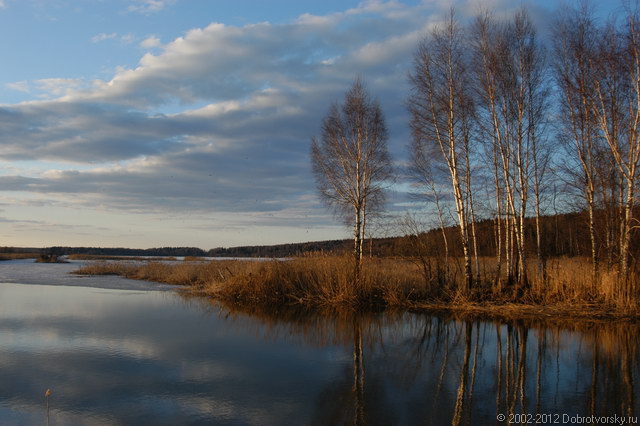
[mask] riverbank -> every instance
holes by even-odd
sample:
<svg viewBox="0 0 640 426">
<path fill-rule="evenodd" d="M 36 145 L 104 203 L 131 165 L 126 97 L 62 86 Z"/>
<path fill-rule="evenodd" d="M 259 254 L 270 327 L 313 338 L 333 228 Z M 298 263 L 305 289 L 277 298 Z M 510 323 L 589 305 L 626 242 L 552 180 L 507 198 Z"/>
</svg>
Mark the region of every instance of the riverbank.
<svg viewBox="0 0 640 426">
<path fill-rule="evenodd" d="M 282 261 L 221 260 L 203 263 L 199 262 L 159 263 L 100 262 L 78 269 L 75 273 L 83 275 L 117 275 L 129 278 L 185 286 L 185 291 L 236 305 L 247 306 L 301 307 L 310 309 L 343 308 L 363 311 L 398 309 L 415 311 L 430 310 L 448 310 L 470 315 L 488 315 L 507 318 L 552 317 L 591 319 L 639 319 L 638 303 L 632 305 L 616 303 L 613 278 L 602 279 L 599 288 L 590 281 L 586 262 L 579 259 L 556 259 L 548 263 L 544 281 L 533 273 L 528 288 L 509 286 L 500 281 L 479 279 L 474 288 L 465 292 L 460 291 L 461 268 L 456 259 L 445 265 L 434 262 L 427 265 L 403 259 L 380 258 L 366 259 L 363 264 L 360 282 L 355 286 L 353 282 L 353 263 L 349 257 L 312 256 Z M 488 261 L 483 275 L 490 278 Z"/>
<path fill-rule="evenodd" d="M 1 253 L 0 256 L 0 261 L 6 261 L 22 259 L 34 259 L 38 258 L 39 254 L 40 253 Z"/>
</svg>

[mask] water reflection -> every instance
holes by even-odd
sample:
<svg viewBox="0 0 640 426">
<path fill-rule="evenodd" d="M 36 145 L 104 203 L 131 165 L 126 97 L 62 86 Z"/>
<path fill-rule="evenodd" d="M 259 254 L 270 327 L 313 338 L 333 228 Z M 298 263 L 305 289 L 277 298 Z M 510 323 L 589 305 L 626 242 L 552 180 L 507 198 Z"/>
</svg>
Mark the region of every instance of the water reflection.
<svg viewBox="0 0 640 426">
<path fill-rule="evenodd" d="M 348 369 L 344 367 L 341 380 L 327 384 L 319 396 L 311 424 L 451 424 L 456 425 L 526 423 L 574 423 L 595 424 L 613 416 L 631 416 L 625 421 L 638 422 L 637 382 L 639 371 L 638 341 L 640 328 L 635 322 L 576 322 L 520 320 L 502 322 L 483 320 L 461 320 L 452 316 L 409 314 L 364 315 L 330 311 L 319 316 L 298 311 L 274 312 L 252 310 L 248 312 L 218 305 L 219 314 L 227 318 L 248 316 L 255 321 L 243 324 L 263 339 L 296 338 L 300 343 L 319 346 L 338 343 L 351 350 L 352 362 Z"/>
<path fill-rule="evenodd" d="M 639 325 L 631 322 L 609 323 L 465 320 L 451 316 L 402 313 L 357 314 L 337 311 L 312 314 L 302 311 L 241 310 L 196 299 L 183 299 L 172 293 L 11 284 L 0 285 L 0 424 L 45 424 L 45 389 L 52 388 L 51 425 L 157 424 L 245 424 L 268 425 L 291 424 L 333 425 L 454 424 L 458 425 L 507 424 L 496 420 L 499 414 L 522 424 L 532 419 L 517 415 L 574 416 L 638 416 Z"/>
</svg>

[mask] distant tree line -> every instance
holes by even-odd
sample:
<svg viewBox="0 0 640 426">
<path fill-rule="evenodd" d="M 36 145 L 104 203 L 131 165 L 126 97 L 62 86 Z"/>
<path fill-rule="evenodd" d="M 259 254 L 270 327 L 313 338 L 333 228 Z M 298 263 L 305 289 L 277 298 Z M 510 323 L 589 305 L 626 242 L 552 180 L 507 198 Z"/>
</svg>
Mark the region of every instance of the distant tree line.
<svg viewBox="0 0 640 426">
<path fill-rule="evenodd" d="M 349 252 L 352 248 L 352 241 L 348 240 L 331 240 L 327 241 L 322 241 L 298 243 L 258 246 L 247 246 L 224 248 L 215 248 L 208 251 L 206 256 L 215 257 L 250 257 L 273 258 L 283 258 L 302 255 L 310 253 L 339 254 Z"/>
<path fill-rule="evenodd" d="M 58 246 L 46 248 L 0 247 L 0 253 L 49 253 L 57 255 L 82 254 L 122 256 L 148 256 L 171 257 L 182 256 L 283 258 L 311 254 L 341 255 L 352 252 L 354 242 L 348 239 L 256 246 L 220 247 L 208 250 L 192 247 L 172 247 L 141 249 L 88 247 L 66 247 Z M 544 237 L 542 243 L 544 254 L 549 257 L 566 256 L 590 256 L 591 250 L 587 211 L 541 216 L 540 222 Z M 387 257 L 409 257 L 417 255 L 415 237 L 422 240 L 429 256 L 442 256 L 445 249 L 442 229 L 436 228 L 416 235 L 366 239 L 363 245 L 364 256 Z M 479 256 L 487 257 L 496 255 L 495 222 L 489 218 L 476 222 Z M 462 247 L 457 238 L 458 228 L 453 225 L 444 228 L 449 244 L 449 255 L 458 257 L 463 255 Z M 525 229 L 529 236 L 528 252 L 535 252 L 535 218 L 526 218 Z M 635 233 L 631 246 L 631 252 L 635 259 L 640 256 L 640 235 Z M 596 229 L 600 231 L 606 228 L 606 213 L 596 211 Z"/>
<path fill-rule="evenodd" d="M 0 253 L 30 252 L 57 255 L 83 254 L 90 255 L 117 256 L 142 256 L 175 257 L 193 256 L 198 257 L 246 257 L 279 258 L 304 255 L 308 253 L 340 254 L 350 250 L 349 240 L 332 240 L 328 241 L 309 242 L 256 246 L 220 247 L 207 250 L 194 247 L 168 247 L 141 249 L 118 247 L 114 248 L 98 247 L 70 247 L 56 246 L 45 248 L 30 248 L 0 247 Z"/>
<path fill-rule="evenodd" d="M 43 248 L 23 248 L 8 246 L 4 246 L 0 247 L 0 253 L 41 253 L 42 249 Z"/>
<path fill-rule="evenodd" d="M 539 226 L 541 232 L 541 240 L 542 252 L 546 258 L 557 257 L 591 257 L 591 242 L 589 236 L 589 216 L 587 211 L 581 211 L 547 216 L 529 217 L 524 220 L 527 244 L 525 248 L 528 253 L 535 253 L 537 249 L 536 233 Z M 422 254 L 439 258 L 444 258 L 445 247 L 444 240 L 448 241 L 448 255 L 454 257 L 462 257 L 464 253 L 462 245 L 458 237 L 459 228 L 455 226 L 448 226 L 443 229 L 435 228 L 423 233 L 391 238 L 382 238 L 373 240 L 372 252 L 374 256 L 396 256 L 409 257 Z M 498 248 L 495 236 L 495 220 L 485 219 L 475 223 L 478 243 L 478 257 L 496 257 Z M 630 248 L 631 254 L 635 259 L 640 255 L 640 234 L 634 234 Z M 604 212 L 597 212 L 596 228 L 600 230 L 604 229 Z M 424 250 L 419 253 L 416 240 L 420 240 L 420 245 Z"/>
<path fill-rule="evenodd" d="M 40 250 L 48 254 L 59 255 L 81 254 L 94 255 L 121 256 L 161 256 L 165 257 L 186 256 L 205 256 L 207 252 L 199 248 L 191 247 L 167 247 L 142 249 L 126 248 L 122 247 L 114 248 L 90 247 L 70 247 L 54 246 Z"/>
</svg>

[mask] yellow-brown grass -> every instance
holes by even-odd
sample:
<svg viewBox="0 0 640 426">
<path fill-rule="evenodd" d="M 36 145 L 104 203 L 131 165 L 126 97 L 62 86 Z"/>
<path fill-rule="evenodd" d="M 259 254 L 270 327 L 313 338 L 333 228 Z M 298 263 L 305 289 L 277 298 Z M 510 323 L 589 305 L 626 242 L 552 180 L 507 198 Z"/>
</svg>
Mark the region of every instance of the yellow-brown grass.
<svg viewBox="0 0 640 426">
<path fill-rule="evenodd" d="M 225 281 L 230 277 L 236 274 L 250 272 L 254 262 L 230 261 L 217 261 L 219 262 L 199 263 L 182 262 L 176 263 L 148 262 L 141 263 L 137 262 L 99 262 L 81 268 L 74 273 L 89 275 L 118 275 L 133 279 L 153 281 L 177 285 L 192 286 L 199 289 L 207 285 L 213 285 Z"/>
<path fill-rule="evenodd" d="M 351 259 L 343 257 L 305 257 L 282 261 L 256 262 L 252 272 L 234 277 L 217 288 L 217 296 L 240 303 L 280 303 L 319 307 L 340 305 L 354 307 L 370 307 L 403 305 L 412 300 L 421 300 L 427 298 L 424 286 L 416 269 L 412 264 L 402 261 L 383 259 L 366 260 L 363 264 L 360 280 L 354 283 L 354 267 Z"/>
<path fill-rule="evenodd" d="M 191 286 L 192 290 L 219 298 L 239 303 L 259 303 L 296 304 L 311 306 L 347 305 L 352 306 L 377 305 L 403 305 L 407 301 L 425 299 L 424 288 L 414 265 L 403 261 L 379 259 L 364 262 L 360 283 L 356 286 L 353 279 L 354 269 L 350 258 L 336 257 L 305 257 L 284 261 L 217 260 L 205 263 L 188 263 L 171 264 L 152 262 L 142 264 L 119 262 L 98 263 L 81 268 L 75 273 L 93 275 L 120 275 L 128 278 Z"/>
<path fill-rule="evenodd" d="M 446 265 L 434 259 L 423 262 L 386 258 L 364 259 L 359 282 L 354 282 L 354 265 L 351 257 L 306 256 L 283 261 L 218 260 L 207 262 L 183 262 L 170 264 L 157 262 L 137 263 L 113 262 L 90 265 L 76 272 L 83 274 L 114 274 L 132 278 L 187 286 L 196 293 L 240 305 L 300 306 L 317 308 L 346 307 L 357 309 L 378 309 L 384 307 L 397 307 L 406 309 L 427 308 L 448 308 L 489 313 L 492 309 L 513 312 L 520 310 L 530 313 L 560 315 L 564 312 L 574 316 L 637 315 L 638 301 L 630 303 L 619 298 L 617 279 L 614 273 L 601 273 L 597 283 L 592 281 L 589 262 L 584 259 L 558 259 L 548 262 L 545 275 L 539 274 L 535 261 L 529 267 L 529 286 L 508 285 L 495 277 L 495 262 L 484 258 L 479 276 L 472 289 L 465 289 L 460 259 L 451 259 Z"/>
<path fill-rule="evenodd" d="M 182 259 L 185 261 L 203 261 L 207 260 L 203 257 L 195 256 L 186 256 Z"/>
</svg>

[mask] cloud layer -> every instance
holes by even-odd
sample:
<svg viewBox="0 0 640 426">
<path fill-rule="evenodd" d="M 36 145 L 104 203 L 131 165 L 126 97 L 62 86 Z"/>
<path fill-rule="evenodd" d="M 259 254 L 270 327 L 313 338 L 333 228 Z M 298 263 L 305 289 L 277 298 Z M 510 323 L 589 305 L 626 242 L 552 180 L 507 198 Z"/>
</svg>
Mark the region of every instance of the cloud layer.
<svg viewBox="0 0 640 426">
<path fill-rule="evenodd" d="M 26 92 L 35 87 L 43 94 L 41 100 L 0 106 L 0 125 L 3 131 L 0 159 L 9 162 L 52 163 L 65 165 L 56 171 L 44 166 L 36 173 L 0 176 L 0 187 L 5 191 L 29 192 L 58 199 L 65 197 L 86 200 L 87 205 L 99 205 L 118 210 L 184 212 L 264 213 L 264 223 L 296 227 L 292 211 L 307 225 L 312 216 L 319 226 L 331 221 L 330 215 L 322 220 L 309 167 L 309 139 L 319 131 L 321 121 L 332 102 L 339 101 L 356 76 L 362 76 L 372 94 L 380 100 L 391 130 L 390 149 L 400 159 L 408 139 L 404 101 L 408 89 L 407 74 L 416 45 L 449 6 L 432 0 L 413 7 L 394 1 L 369 1 L 356 8 L 325 16 L 303 15 L 286 24 L 257 23 L 239 27 L 215 23 L 191 30 L 164 46 L 155 36 L 142 41 L 142 47 L 156 49 L 157 54 L 146 53 L 135 68 L 118 70 L 111 80 L 54 79 L 14 83 L 12 88 Z M 158 11 L 171 1 L 148 0 L 136 2 L 130 10 L 146 13 Z M 102 33 L 93 38 L 97 42 L 118 37 L 115 33 Z M 282 221 L 272 219 L 281 215 Z"/>
</svg>

